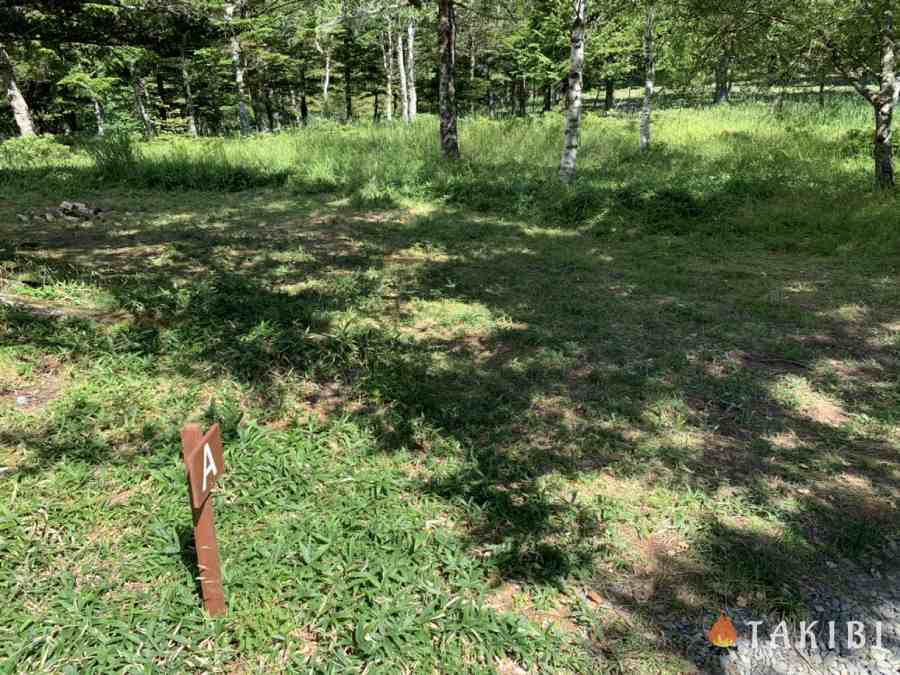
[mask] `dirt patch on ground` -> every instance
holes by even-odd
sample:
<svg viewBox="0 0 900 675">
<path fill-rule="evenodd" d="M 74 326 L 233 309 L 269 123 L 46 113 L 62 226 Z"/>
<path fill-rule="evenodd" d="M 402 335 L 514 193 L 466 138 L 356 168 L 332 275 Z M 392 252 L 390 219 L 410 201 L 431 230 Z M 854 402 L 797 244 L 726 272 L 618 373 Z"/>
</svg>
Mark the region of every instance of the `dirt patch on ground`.
<svg viewBox="0 0 900 675">
<path fill-rule="evenodd" d="M 36 316 L 50 318 L 77 318 L 104 324 L 113 324 L 131 320 L 133 316 L 123 311 L 105 311 L 73 307 L 67 304 L 41 300 L 19 296 L 8 292 L 0 294 L 0 304 L 11 307 L 18 311 L 32 314 Z"/>
<path fill-rule="evenodd" d="M 801 412 L 812 421 L 829 427 L 838 428 L 847 422 L 849 418 L 843 407 L 820 396 L 817 400 L 809 402 L 801 408 Z"/>
<path fill-rule="evenodd" d="M 486 596 L 485 604 L 495 611 L 513 613 L 525 617 L 532 623 L 539 626 L 544 630 L 552 627 L 561 632 L 572 634 L 579 634 L 579 629 L 572 619 L 568 608 L 562 605 L 546 608 L 540 608 L 536 607 L 530 595 L 518 583 L 508 582 L 500 585 Z"/>
<path fill-rule="evenodd" d="M 6 385 L 0 384 L 0 404 L 7 405 L 22 412 L 31 413 L 42 409 L 49 403 L 59 397 L 64 387 L 66 376 L 65 370 L 59 360 L 54 357 L 47 357 L 40 362 L 35 369 L 32 377 L 26 382 Z"/>
</svg>

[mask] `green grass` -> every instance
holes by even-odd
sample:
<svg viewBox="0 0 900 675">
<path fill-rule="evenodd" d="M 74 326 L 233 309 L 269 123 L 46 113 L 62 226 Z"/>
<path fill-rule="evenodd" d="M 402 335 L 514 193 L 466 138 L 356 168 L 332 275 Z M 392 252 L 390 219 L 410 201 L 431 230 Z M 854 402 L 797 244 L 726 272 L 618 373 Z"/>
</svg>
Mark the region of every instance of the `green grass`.
<svg viewBox="0 0 900 675">
<path fill-rule="evenodd" d="M 323 127 L 244 141 L 160 141 L 119 151 L 120 173 L 111 173 L 82 151 L 56 148 L 5 149 L 0 204 L 0 558 L 0 670 L 36 671 L 389 672 L 633 672 L 689 672 L 684 647 L 700 637 L 671 627 L 684 619 L 701 627 L 730 605 L 797 619 L 814 562 L 830 558 L 829 579 L 840 584 L 858 565 L 877 566 L 898 532 L 900 405 L 896 198 L 870 189 L 864 109 L 842 104 L 824 111 L 798 106 L 777 117 L 758 105 L 660 113 L 652 154 L 638 155 L 632 118 L 588 116 L 577 184 L 564 189 L 555 180 L 560 120 L 468 121 L 462 127 L 463 162 L 448 166 L 434 159 L 434 120 L 406 127 Z M 215 498 L 229 615 L 212 621 L 200 611 L 178 432 L 187 420 L 223 425 L 227 473 Z M 64 198 L 114 210 L 103 221 L 17 220 L 57 205 Z"/>
</svg>

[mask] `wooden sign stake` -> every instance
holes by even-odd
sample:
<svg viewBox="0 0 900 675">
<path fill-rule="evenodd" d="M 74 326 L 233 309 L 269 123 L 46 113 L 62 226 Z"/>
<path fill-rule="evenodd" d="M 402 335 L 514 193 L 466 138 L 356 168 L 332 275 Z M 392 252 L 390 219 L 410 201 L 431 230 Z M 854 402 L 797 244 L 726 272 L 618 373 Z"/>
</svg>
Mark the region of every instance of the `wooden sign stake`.
<svg viewBox="0 0 900 675">
<path fill-rule="evenodd" d="M 213 503 L 210 493 L 224 467 L 221 439 L 218 425 L 214 425 L 204 437 L 199 425 L 195 424 L 184 425 L 181 434 L 183 460 L 187 469 L 188 489 L 193 518 L 194 536 L 201 587 L 205 608 L 210 616 L 222 616 L 226 611 L 217 540 L 214 524 Z"/>
</svg>

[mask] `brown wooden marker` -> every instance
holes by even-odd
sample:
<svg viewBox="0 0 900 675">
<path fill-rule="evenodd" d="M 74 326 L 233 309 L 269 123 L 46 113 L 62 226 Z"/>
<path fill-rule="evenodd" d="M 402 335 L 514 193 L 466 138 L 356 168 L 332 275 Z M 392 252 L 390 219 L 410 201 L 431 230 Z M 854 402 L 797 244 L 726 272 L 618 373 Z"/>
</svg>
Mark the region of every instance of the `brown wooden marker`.
<svg viewBox="0 0 900 675">
<path fill-rule="evenodd" d="M 220 616 L 226 611 L 217 540 L 215 531 L 211 491 L 224 468 L 224 462 L 220 430 L 218 424 L 214 425 L 204 437 L 198 424 L 187 424 L 181 431 L 183 459 L 187 470 L 188 488 L 193 517 L 194 535 L 204 605 L 210 616 Z"/>
</svg>

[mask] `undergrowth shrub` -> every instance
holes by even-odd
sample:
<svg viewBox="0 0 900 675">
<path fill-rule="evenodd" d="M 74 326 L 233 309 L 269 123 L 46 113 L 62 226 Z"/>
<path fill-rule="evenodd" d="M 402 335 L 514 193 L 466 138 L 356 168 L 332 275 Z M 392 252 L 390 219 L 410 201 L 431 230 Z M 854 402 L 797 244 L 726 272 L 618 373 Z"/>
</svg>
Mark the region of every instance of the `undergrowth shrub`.
<svg viewBox="0 0 900 675">
<path fill-rule="evenodd" d="M 0 169 L 8 169 L 19 170 L 41 168 L 39 169 L 49 168 L 54 164 L 65 162 L 71 158 L 72 152 L 70 148 L 58 142 L 52 136 L 32 136 L 26 137 L 13 138 L 0 143 Z"/>
<path fill-rule="evenodd" d="M 112 130 L 104 136 L 97 138 L 86 144 L 85 149 L 94 162 L 96 173 L 105 180 L 127 180 L 131 178 L 134 172 L 138 156 L 136 149 L 136 144 L 131 134 L 123 130 Z"/>
</svg>

